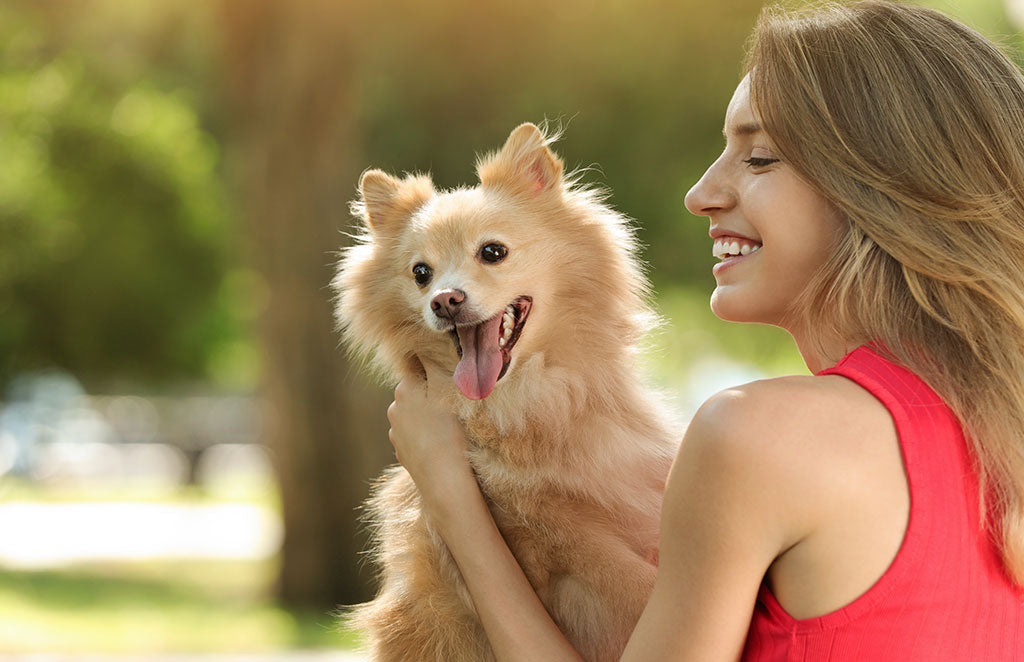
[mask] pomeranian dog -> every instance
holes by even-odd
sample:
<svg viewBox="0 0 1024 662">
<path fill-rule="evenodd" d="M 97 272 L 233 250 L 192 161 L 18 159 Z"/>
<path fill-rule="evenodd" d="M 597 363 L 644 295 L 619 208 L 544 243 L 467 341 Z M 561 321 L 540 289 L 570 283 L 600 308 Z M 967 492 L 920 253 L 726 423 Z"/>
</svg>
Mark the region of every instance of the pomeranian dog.
<svg viewBox="0 0 1024 662">
<path fill-rule="evenodd" d="M 428 361 L 453 379 L 430 389 L 464 423 L 471 462 L 499 529 L 554 621 L 587 661 L 618 660 L 649 596 L 657 569 L 659 519 L 664 483 L 681 434 L 659 395 L 646 386 L 637 369 L 637 344 L 657 319 L 649 305 L 649 287 L 636 255 L 637 245 L 628 220 L 605 204 L 603 192 L 579 184 L 549 147 L 554 138 L 528 122 L 513 130 L 502 149 L 477 161 L 478 187 L 436 192 L 428 176 L 408 175 L 400 180 L 375 169 L 363 173 L 353 211 L 366 227 L 357 244 L 344 252 L 333 285 L 338 294 L 337 318 L 351 350 L 366 356 L 392 382 L 419 371 Z M 367 518 L 374 530 L 373 558 L 380 567 L 381 588 L 375 600 L 352 608 L 349 625 L 365 633 L 372 660 L 460 662 L 494 658 L 456 564 L 422 512 L 414 482 L 400 465 L 381 476 L 368 503 Z"/>
</svg>

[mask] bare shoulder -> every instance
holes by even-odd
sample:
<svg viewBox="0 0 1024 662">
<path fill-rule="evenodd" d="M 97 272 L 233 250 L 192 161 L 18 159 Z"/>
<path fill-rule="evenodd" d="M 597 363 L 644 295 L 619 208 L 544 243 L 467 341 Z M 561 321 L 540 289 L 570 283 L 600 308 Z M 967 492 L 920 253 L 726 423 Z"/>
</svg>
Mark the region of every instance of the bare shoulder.
<svg viewBox="0 0 1024 662">
<path fill-rule="evenodd" d="M 850 452 L 864 450 L 864 441 L 877 439 L 887 444 L 893 429 L 891 416 L 883 404 L 861 386 L 841 375 L 791 376 L 760 380 L 724 390 L 711 397 L 697 412 L 691 424 L 692 437 L 713 445 L 722 453 L 742 452 L 763 460 L 775 459 L 800 464 L 802 457 L 814 461 L 818 469 L 824 469 L 820 462 L 832 457 L 844 465 Z"/>
<path fill-rule="evenodd" d="M 820 429 L 841 428 L 850 421 L 868 418 L 884 418 L 889 415 L 883 404 L 855 382 L 838 375 L 819 376 L 789 376 L 760 380 L 723 390 L 710 398 L 697 413 L 695 419 L 704 422 L 720 422 L 722 414 L 742 419 L 746 423 L 768 423 L 775 427 L 781 424 L 802 427 L 814 426 Z"/>
<path fill-rule="evenodd" d="M 777 542 L 783 549 L 806 536 L 843 501 L 853 496 L 850 489 L 872 483 L 859 478 L 870 477 L 881 457 L 890 455 L 897 442 L 892 418 L 883 404 L 856 383 L 839 375 L 819 376 L 791 376 L 757 381 L 725 390 L 711 397 L 697 412 L 690 425 L 677 461 L 694 463 L 700 475 L 713 478 L 716 489 L 743 489 L 732 484 L 757 485 L 758 497 L 753 516 L 767 519 L 782 536 Z"/>
</svg>

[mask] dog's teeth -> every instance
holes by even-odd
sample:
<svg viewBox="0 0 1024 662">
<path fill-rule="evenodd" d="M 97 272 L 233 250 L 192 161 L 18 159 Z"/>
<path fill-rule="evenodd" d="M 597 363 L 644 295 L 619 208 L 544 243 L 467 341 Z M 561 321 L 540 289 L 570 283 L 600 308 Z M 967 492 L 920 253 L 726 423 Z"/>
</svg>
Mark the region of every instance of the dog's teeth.
<svg viewBox="0 0 1024 662">
<path fill-rule="evenodd" d="M 499 339 L 499 347 L 504 348 L 507 343 L 507 341 L 505 337 L 503 337 Z"/>
<path fill-rule="evenodd" d="M 507 341 L 510 338 L 512 334 L 512 329 L 507 327 L 505 327 L 503 333 L 503 339 Z"/>
<path fill-rule="evenodd" d="M 503 322 L 506 326 L 510 325 L 514 322 L 514 318 L 510 313 L 506 312 L 503 316 Z"/>
</svg>

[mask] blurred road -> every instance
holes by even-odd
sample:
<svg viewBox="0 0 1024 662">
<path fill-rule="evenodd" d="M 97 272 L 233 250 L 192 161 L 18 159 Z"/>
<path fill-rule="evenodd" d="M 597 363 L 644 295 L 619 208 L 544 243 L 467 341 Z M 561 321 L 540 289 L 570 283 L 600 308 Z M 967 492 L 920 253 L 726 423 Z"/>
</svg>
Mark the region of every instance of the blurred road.
<svg viewBox="0 0 1024 662">
<path fill-rule="evenodd" d="M 260 559 L 272 557 L 281 545 L 282 527 L 278 515 L 268 509 L 249 504 L 189 505 L 183 504 L 104 502 L 74 503 L 41 503 L 11 502 L 0 505 L 0 566 L 23 569 L 58 567 L 69 563 L 95 560 L 204 558 L 213 559 Z"/>
</svg>

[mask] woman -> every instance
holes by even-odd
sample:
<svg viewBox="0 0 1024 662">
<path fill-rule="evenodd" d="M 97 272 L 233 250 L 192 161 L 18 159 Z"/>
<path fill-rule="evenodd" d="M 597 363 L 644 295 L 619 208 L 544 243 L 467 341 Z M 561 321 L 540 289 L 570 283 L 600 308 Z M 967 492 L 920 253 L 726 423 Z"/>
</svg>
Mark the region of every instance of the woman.
<svg viewBox="0 0 1024 662">
<path fill-rule="evenodd" d="M 708 218 L 718 257 L 711 307 L 722 320 L 775 324 L 790 331 L 812 375 L 758 381 L 722 392 L 703 405 L 690 425 L 665 487 L 658 580 L 623 657 L 630 660 L 1024 660 L 1024 255 L 1024 75 L 988 40 L 935 11 L 885 2 L 826 7 L 800 17 L 766 11 L 757 27 L 747 70 L 725 113 L 726 150 L 686 196 L 689 211 Z M 498 659 L 579 659 L 544 610 L 495 527 L 464 456 L 460 425 L 431 405 L 424 383 L 401 383 L 390 411 L 393 442 L 464 576 Z"/>
</svg>

